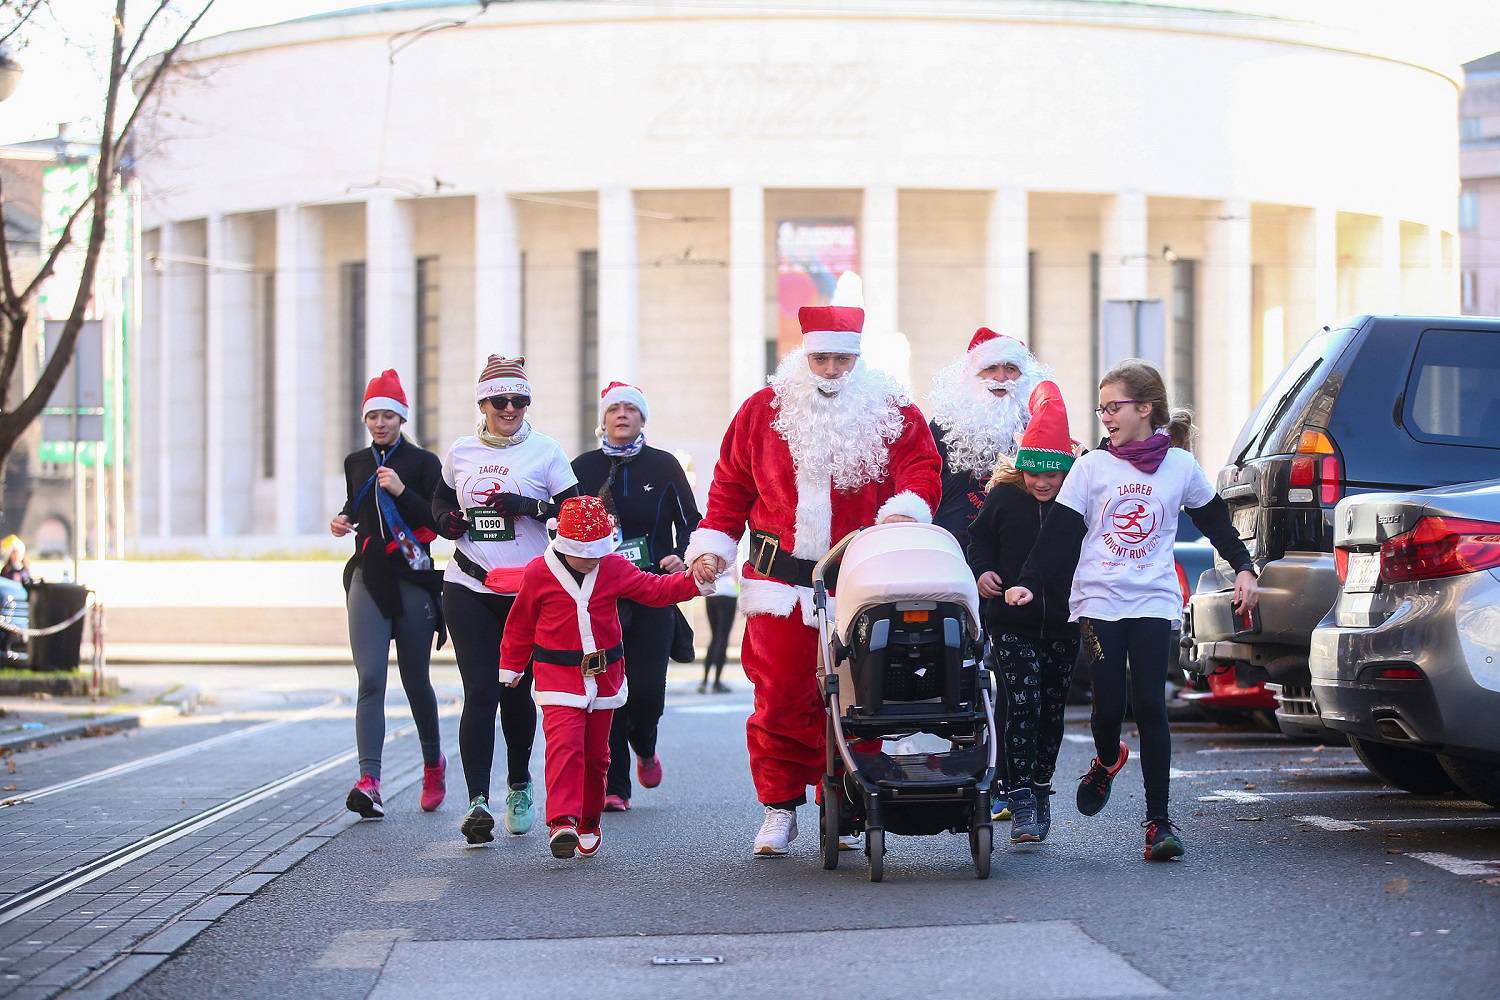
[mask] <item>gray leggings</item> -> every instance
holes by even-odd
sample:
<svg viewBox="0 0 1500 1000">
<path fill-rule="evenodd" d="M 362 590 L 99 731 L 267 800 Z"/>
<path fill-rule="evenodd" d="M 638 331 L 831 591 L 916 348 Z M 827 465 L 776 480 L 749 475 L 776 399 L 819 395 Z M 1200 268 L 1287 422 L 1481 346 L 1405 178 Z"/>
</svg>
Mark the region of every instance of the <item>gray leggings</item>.
<svg viewBox="0 0 1500 1000">
<path fill-rule="evenodd" d="M 385 731 L 385 699 L 391 639 L 396 641 L 398 668 L 418 732 L 424 763 L 432 766 L 440 759 L 440 738 L 436 698 L 429 675 L 431 649 L 435 628 L 435 607 L 430 592 L 404 580 L 399 583 L 403 612 L 397 619 L 386 618 L 367 591 L 360 571 L 353 573 L 347 599 L 350 644 L 359 679 L 356 712 L 356 737 L 361 773 L 379 779 Z"/>
</svg>

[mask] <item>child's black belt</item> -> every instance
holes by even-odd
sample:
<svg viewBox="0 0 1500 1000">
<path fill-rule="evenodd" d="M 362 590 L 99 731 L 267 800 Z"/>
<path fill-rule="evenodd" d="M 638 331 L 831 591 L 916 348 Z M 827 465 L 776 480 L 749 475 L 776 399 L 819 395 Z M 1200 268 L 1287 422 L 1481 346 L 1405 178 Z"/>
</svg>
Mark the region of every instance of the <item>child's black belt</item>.
<svg viewBox="0 0 1500 1000">
<path fill-rule="evenodd" d="M 623 644 L 621 643 L 607 649 L 586 654 L 580 650 L 555 650 L 533 645 L 533 661 L 546 664 L 582 667 L 586 676 L 593 676 L 603 672 L 607 667 L 623 658 Z"/>
<path fill-rule="evenodd" d="M 781 550 L 779 537 L 753 529 L 750 533 L 749 563 L 752 569 L 762 575 L 790 585 L 810 588 L 812 584 L 812 573 L 817 561 L 797 558 Z"/>
</svg>

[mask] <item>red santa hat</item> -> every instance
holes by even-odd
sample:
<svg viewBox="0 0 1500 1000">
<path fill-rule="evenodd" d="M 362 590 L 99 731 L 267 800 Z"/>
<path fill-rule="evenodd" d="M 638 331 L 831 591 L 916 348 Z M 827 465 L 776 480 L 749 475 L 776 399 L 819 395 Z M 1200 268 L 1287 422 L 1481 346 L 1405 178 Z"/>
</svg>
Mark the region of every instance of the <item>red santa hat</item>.
<svg viewBox="0 0 1500 1000">
<path fill-rule="evenodd" d="M 404 422 L 410 417 L 407 398 L 400 383 L 398 373 L 393 369 L 387 369 L 368 382 L 363 401 L 362 418 L 373 411 L 384 410 L 394 411 Z"/>
<path fill-rule="evenodd" d="M 833 353 L 859 355 L 861 351 L 861 335 L 864 318 L 862 303 L 862 281 L 853 271 L 841 274 L 830 304 L 825 306 L 805 306 L 799 309 L 799 321 L 803 335 L 803 345 L 807 353 Z"/>
<path fill-rule="evenodd" d="M 564 501 L 559 511 L 556 537 L 553 542 L 554 549 L 559 552 L 581 558 L 601 558 L 615 551 L 615 521 L 600 498 L 586 495 L 569 498 Z"/>
<path fill-rule="evenodd" d="M 602 392 L 598 412 L 598 418 L 602 426 L 604 416 L 610 406 L 617 404 L 628 404 L 634 406 L 640 413 L 644 422 L 649 422 L 649 407 L 645 395 L 639 387 L 618 381 L 611 381 Z"/>
<path fill-rule="evenodd" d="M 524 357 L 508 358 L 492 354 L 479 377 L 476 387 L 476 404 L 492 396 L 507 395 L 532 396 L 532 388 L 526 374 Z"/>
<path fill-rule="evenodd" d="M 1031 416 L 1022 437 L 1015 461 L 1016 468 L 1024 472 L 1041 473 L 1068 472 L 1074 461 L 1073 444 L 1069 431 L 1067 413 L 1059 388 L 1052 381 L 1044 381 L 1038 385 L 1029 398 L 1028 405 Z"/>
<path fill-rule="evenodd" d="M 1025 373 L 1030 373 L 1036 363 L 1027 346 L 1015 338 L 998 333 L 986 327 L 980 327 L 972 337 L 967 350 L 971 370 L 978 371 L 995 364 L 1011 363 L 1015 365 Z"/>
</svg>

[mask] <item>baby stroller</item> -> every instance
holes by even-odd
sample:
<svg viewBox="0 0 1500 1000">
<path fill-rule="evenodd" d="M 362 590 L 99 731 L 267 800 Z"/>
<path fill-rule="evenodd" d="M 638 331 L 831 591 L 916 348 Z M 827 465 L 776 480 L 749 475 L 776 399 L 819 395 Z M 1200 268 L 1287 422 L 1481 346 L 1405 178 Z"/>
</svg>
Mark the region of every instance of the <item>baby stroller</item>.
<svg viewBox="0 0 1500 1000">
<path fill-rule="evenodd" d="M 940 526 L 898 522 L 850 533 L 816 564 L 813 575 L 815 625 L 819 633 L 819 681 L 827 710 L 826 759 L 820 799 L 820 842 L 824 869 L 837 868 L 840 836 L 863 832 L 871 882 L 882 881 L 886 831 L 909 836 L 967 832 L 977 877 L 988 878 L 992 851 L 991 788 L 995 778 L 998 741 L 989 673 L 985 668 L 976 583 L 955 539 Z M 950 741 L 949 751 L 887 755 L 873 741 L 902 739 L 924 732 Z"/>
</svg>

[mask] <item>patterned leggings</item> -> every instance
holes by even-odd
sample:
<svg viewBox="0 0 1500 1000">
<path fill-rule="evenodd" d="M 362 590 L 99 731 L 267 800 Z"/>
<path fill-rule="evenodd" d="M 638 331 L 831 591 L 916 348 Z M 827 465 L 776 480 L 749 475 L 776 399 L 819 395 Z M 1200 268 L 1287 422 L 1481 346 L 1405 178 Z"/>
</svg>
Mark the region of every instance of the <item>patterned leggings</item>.
<svg viewBox="0 0 1500 1000">
<path fill-rule="evenodd" d="M 1078 637 L 1037 639 L 999 631 L 992 634 L 992 655 L 995 669 L 1004 678 L 1004 747 L 1008 777 L 1007 788 L 1014 789 L 1034 784 L 1046 784 L 1052 779 L 1063 736 L 1065 705 L 1079 646 Z"/>
</svg>

